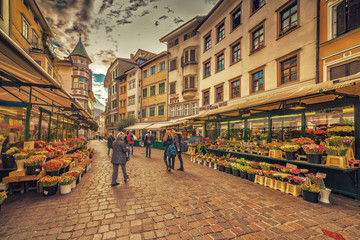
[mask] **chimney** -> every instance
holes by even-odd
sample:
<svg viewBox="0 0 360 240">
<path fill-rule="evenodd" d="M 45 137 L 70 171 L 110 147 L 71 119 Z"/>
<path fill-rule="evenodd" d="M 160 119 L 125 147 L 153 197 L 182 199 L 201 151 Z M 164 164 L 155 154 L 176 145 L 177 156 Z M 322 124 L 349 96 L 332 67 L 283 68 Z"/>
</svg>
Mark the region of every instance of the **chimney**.
<svg viewBox="0 0 360 240">
<path fill-rule="evenodd" d="M 134 54 L 131 53 L 130 55 L 130 59 L 134 59 Z"/>
</svg>

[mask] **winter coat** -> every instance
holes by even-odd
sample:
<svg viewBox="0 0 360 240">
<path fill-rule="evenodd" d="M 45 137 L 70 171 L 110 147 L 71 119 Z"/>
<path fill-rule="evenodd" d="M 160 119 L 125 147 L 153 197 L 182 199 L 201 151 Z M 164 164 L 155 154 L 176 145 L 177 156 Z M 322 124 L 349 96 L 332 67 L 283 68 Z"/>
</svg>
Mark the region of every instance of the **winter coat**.
<svg viewBox="0 0 360 240">
<path fill-rule="evenodd" d="M 117 138 L 113 143 L 112 148 L 113 148 L 113 152 L 112 156 L 111 163 L 116 164 L 122 164 L 120 165 L 126 164 L 126 155 L 128 151 L 127 145 L 126 144 L 121 138 Z"/>
<path fill-rule="evenodd" d="M 181 133 L 178 133 L 178 132 L 174 134 L 174 144 L 178 152 L 179 150 L 180 152 L 181 146 L 180 144 L 181 140 Z"/>
<path fill-rule="evenodd" d="M 115 139 L 111 134 L 108 138 L 107 142 L 108 141 L 107 145 L 108 143 L 108 148 L 112 148 L 112 145 Z"/>
<path fill-rule="evenodd" d="M 129 144 L 134 144 L 134 141 L 131 141 L 131 137 L 132 135 L 134 140 L 135 139 L 134 134 L 130 133 L 129 134 L 127 137 L 127 140 Z"/>
<path fill-rule="evenodd" d="M 164 147 L 166 148 L 173 144 L 173 140 L 172 136 L 168 136 L 167 140 L 163 142 Z"/>
<path fill-rule="evenodd" d="M 147 133 L 144 138 L 144 141 L 145 145 L 152 145 L 154 142 L 154 138 L 152 134 Z"/>
</svg>

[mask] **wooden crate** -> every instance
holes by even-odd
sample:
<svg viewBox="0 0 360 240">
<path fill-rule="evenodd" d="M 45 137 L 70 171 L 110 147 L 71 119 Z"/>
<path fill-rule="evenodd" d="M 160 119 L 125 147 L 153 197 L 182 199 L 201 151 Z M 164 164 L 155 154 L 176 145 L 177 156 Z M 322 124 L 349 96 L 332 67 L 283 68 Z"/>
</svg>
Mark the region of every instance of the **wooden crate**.
<svg viewBox="0 0 360 240">
<path fill-rule="evenodd" d="M 273 179 L 265 177 L 265 179 L 264 186 L 272 188 L 274 188 L 275 184 L 275 179 Z"/>
<path fill-rule="evenodd" d="M 261 185 L 264 185 L 265 181 L 265 176 L 256 175 L 255 178 L 254 182 Z"/>
<path fill-rule="evenodd" d="M 283 157 L 282 151 L 280 150 L 269 150 L 269 157 L 271 158 L 275 158 L 282 159 Z"/>
<path fill-rule="evenodd" d="M 9 177 L 21 177 L 26 176 L 26 170 L 16 170 L 14 171 L 13 171 L 9 173 Z"/>
<path fill-rule="evenodd" d="M 274 189 L 277 190 L 281 190 L 279 191 L 284 192 L 286 191 L 287 183 L 288 182 L 284 182 L 277 180 L 275 180 L 275 184 Z"/>
<path fill-rule="evenodd" d="M 290 194 L 296 197 L 300 196 L 302 194 L 301 185 L 297 185 L 287 184 L 286 190 L 285 193 Z"/>
<path fill-rule="evenodd" d="M 349 168 L 349 165 L 348 160 L 344 157 L 334 156 L 328 155 L 327 158 L 326 162 L 326 166 L 329 166 L 343 168 Z"/>
</svg>

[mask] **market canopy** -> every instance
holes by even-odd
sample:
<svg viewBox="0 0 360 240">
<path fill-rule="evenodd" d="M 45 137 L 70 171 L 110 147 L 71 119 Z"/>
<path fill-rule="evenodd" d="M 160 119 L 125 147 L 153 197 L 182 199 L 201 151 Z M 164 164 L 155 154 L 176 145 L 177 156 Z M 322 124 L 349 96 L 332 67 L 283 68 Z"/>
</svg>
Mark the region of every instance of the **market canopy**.
<svg viewBox="0 0 360 240">
<path fill-rule="evenodd" d="M 129 126 L 123 129 L 126 130 L 143 130 L 147 127 L 153 125 L 153 123 L 136 123 L 136 124 Z"/>
</svg>

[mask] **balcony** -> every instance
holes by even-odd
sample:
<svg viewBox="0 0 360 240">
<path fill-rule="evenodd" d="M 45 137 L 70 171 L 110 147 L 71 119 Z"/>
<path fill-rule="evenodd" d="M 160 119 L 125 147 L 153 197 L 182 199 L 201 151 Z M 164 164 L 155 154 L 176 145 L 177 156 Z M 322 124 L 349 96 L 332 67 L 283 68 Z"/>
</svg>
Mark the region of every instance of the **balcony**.
<svg viewBox="0 0 360 240">
<path fill-rule="evenodd" d="M 196 61 L 189 61 L 187 62 L 182 62 L 181 65 L 182 69 L 183 68 L 188 65 L 196 65 L 199 63 Z"/>
<path fill-rule="evenodd" d="M 183 98 L 186 100 L 190 100 L 194 98 L 195 96 L 196 98 L 197 93 L 197 89 L 195 88 L 187 88 L 189 89 L 184 89 L 182 92 Z"/>
</svg>

